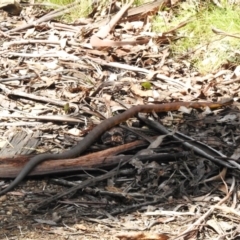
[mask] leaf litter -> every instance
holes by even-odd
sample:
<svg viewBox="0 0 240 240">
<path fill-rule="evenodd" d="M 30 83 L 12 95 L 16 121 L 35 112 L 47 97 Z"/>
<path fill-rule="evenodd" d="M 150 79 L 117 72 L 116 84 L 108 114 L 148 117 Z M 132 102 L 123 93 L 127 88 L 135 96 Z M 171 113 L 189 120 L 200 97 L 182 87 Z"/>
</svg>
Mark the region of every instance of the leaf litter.
<svg viewBox="0 0 240 240">
<path fill-rule="evenodd" d="M 75 7 L 79 1 L 53 11 L 36 8 L 32 5 L 24 7 L 22 16 L 1 15 L 0 79 L 1 137 L 1 157 L 12 158 L 16 155 L 36 154 L 47 151 L 60 152 L 75 144 L 96 125 L 106 118 L 110 117 L 133 105 L 157 102 L 190 101 L 198 100 L 207 101 L 216 101 L 231 97 L 238 101 L 239 66 L 232 70 L 222 68 L 217 72 L 204 76 L 195 71 L 185 59 L 173 60 L 168 44 L 178 39 L 178 29 L 184 26 L 187 22 L 182 23 L 167 32 L 158 33 L 152 32 L 152 19 L 155 14 L 166 13 L 165 6 L 170 7 L 169 2 L 160 0 L 134 7 L 133 1 L 122 5 L 117 1 L 113 1 L 109 6 L 97 5 L 88 16 L 69 24 L 54 19 Z M 141 134 L 133 133 L 135 128 L 131 127 L 122 134 L 113 133 L 105 144 L 99 141 L 90 151 L 103 150 L 112 146 L 105 145 L 117 140 L 122 143 L 135 140 L 140 136 L 151 143 L 151 149 L 127 148 L 122 153 L 130 162 L 118 168 L 94 168 L 75 171 L 73 167 L 68 174 L 60 175 L 55 172 L 51 175 L 25 181 L 15 190 L 0 198 L 1 204 L 1 237 L 24 239 L 56 238 L 61 239 L 160 239 L 200 239 L 227 238 L 236 239 L 239 234 L 238 187 L 239 166 L 238 162 L 239 156 L 238 143 L 239 139 L 238 106 L 234 106 L 218 110 L 203 109 L 199 111 L 182 108 L 178 111 L 158 114 L 159 121 L 168 129 L 161 128 L 159 133 L 140 128 Z M 13 176 L 2 164 L 0 187 L 4 187 Z M 134 118 L 127 122 L 138 126 L 142 124 Z M 71 186 L 77 188 L 74 193 L 65 194 Z M 111 156 L 115 157 L 117 150 L 113 147 Z M 24 13 L 31 21 L 24 19 Z M 60 193 L 65 193 L 60 197 L 56 197 Z M 144 123 L 149 126 L 155 123 Z M 52 197 L 56 201 L 49 201 Z"/>
</svg>

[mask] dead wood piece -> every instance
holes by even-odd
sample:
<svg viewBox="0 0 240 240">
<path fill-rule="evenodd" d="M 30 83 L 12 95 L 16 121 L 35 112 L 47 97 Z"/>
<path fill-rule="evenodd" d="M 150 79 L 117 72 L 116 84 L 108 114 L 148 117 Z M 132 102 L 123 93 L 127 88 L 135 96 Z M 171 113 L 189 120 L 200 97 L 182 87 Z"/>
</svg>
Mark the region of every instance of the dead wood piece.
<svg viewBox="0 0 240 240">
<path fill-rule="evenodd" d="M 42 133 L 38 131 L 32 132 L 34 133 L 29 133 L 26 131 L 18 131 L 9 139 L 6 142 L 5 146 L 2 147 L 0 151 L 0 154 L 1 158 L 8 157 L 8 158 L 11 157 L 18 155 L 26 155 L 31 153 L 35 150 L 38 145 L 40 141 L 39 137 L 41 134 Z M 5 171 L 9 168 L 5 168 L 7 169 L 2 169 Z M 16 163 L 17 165 L 20 163 Z"/>
<path fill-rule="evenodd" d="M 72 159 L 65 159 L 56 161 L 54 160 L 50 160 L 41 164 L 32 172 L 29 175 L 33 176 L 50 174 L 57 173 L 63 173 L 70 172 L 92 168 L 106 167 L 118 164 L 120 161 L 124 161 L 130 157 L 121 156 L 115 157 L 110 157 L 128 150 L 131 150 L 137 147 L 146 146 L 146 142 L 142 140 L 139 140 L 134 142 L 107 149 L 100 152 L 89 154 L 78 158 Z M 32 156 L 21 156 L 14 158 L 0 158 L 0 174 L 1 178 L 13 178 L 17 176 L 20 171 Z"/>
</svg>

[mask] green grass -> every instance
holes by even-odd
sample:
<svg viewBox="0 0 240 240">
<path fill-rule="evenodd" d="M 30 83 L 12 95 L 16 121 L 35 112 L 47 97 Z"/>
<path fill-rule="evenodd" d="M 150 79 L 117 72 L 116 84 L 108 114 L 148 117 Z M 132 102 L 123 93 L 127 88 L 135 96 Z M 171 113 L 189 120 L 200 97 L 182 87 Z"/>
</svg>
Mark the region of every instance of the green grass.
<svg viewBox="0 0 240 240">
<path fill-rule="evenodd" d="M 187 56 L 195 68 L 196 68 L 203 73 L 207 73 L 215 71 L 221 67 L 225 63 L 229 61 L 239 63 L 238 59 L 234 55 L 234 50 L 240 49 L 240 40 L 236 38 L 217 35 L 212 32 L 212 27 L 216 28 L 231 34 L 238 34 L 240 37 L 240 7 L 227 4 L 220 8 L 210 3 L 206 3 L 202 4 L 200 0 L 198 5 L 190 4 L 186 2 L 182 3 L 174 10 L 169 23 L 166 24 L 162 16 L 155 17 L 153 30 L 159 32 L 163 32 L 168 30 L 182 22 L 187 20 L 191 20 L 186 26 L 178 30 L 178 36 L 182 37 L 181 39 L 172 43 L 171 48 L 173 56 L 178 57 L 182 55 Z"/>
<path fill-rule="evenodd" d="M 77 19 L 79 18 L 86 17 L 91 11 L 91 0 L 81 0 L 72 10 L 62 16 L 63 17 L 58 18 L 59 20 L 64 21 L 69 23 L 73 22 Z M 44 3 L 48 3 L 55 4 L 61 7 L 61 6 L 65 6 L 74 2 L 74 0 L 39 0 L 39 2 Z M 57 9 L 56 7 L 55 9 Z"/>
<path fill-rule="evenodd" d="M 79 4 L 70 12 L 66 14 L 62 17 L 59 19 L 70 23 L 72 22 L 79 18 L 86 17 L 91 11 L 92 10 L 91 3 L 92 0 L 81 0 Z M 74 2 L 74 0 L 38 0 L 39 2 L 44 3 L 48 3 L 55 4 L 59 6 L 64 6 Z M 98 2 L 98 7 L 97 7 L 101 12 L 101 9 L 105 9 L 108 7 L 109 3 L 109 1 L 107 0 L 102 0 Z M 138 6 L 148 2 L 150 2 L 153 0 L 135 0 L 133 4 L 133 6 Z M 124 4 L 129 1 L 122 1 L 122 4 Z"/>
</svg>

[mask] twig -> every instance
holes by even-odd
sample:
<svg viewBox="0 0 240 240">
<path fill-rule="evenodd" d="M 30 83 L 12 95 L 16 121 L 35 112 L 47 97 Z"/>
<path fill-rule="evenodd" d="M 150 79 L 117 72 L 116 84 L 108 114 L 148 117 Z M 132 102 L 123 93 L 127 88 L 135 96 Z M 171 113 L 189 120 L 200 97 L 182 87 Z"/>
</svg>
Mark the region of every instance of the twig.
<svg viewBox="0 0 240 240">
<path fill-rule="evenodd" d="M 86 56 L 86 58 L 101 65 L 118 68 L 127 70 L 136 72 L 141 73 L 148 75 L 153 73 L 152 71 L 142 68 L 119 63 L 115 62 L 107 62 L 101 59 L 95 59 L 88 56 Z M 182 89 L 183 88 L 191 88 L 191 87 L 184 84 L 180 81 L 176 79 L 173 79 L 161 74 L 156 74 L 155 77 L 164 81 L 174 86 L 175 87 Z"/>
<path fill-rule="evenodd" d="M 185 146 L 189 149 L 207 158 L 208 159 L 213 161 L 223 166 L 230 168 L 235 168 L 236 166 L 231 163 L 235 161 L 227 160 L 226 162 L 227 158 L 224 162 L 221 158 L 225 157 L 223 154 L 219 153 L 214 149 L 206 145 L 187 136 L 186 136 L 179 132 L 176 132 L 171 134 L 172 137 L 176 140 L 180 141 Z M 158 122 L 139 116 L 139 118 L 143 121 L 148 125 L 152 127 L 165 134 L 169 134 L 170 135 L 170 132 L 162 125 Z"/>
<path fill-rule="evenodd" d="M 45 97 L 37 96 L 33 94 L 25 93 L 27 92 L 22 92 L 18 90 L 9 90 L 5 85 L 1 84 L 0 85 L 0 89 L 6 93 L 8 95 L 13 95 L 25 98 L 31 99 L 36 101 L 47 102 L 45 103 L 55 104 L 53 105 L 64 107 L 69 102 L 59 100 L 55 100 Z M 75 112 L 79 112 L 79 109 L 77 105 L 72 103 L 69 103 L 69 106 L 74 108 L 75 110 Z"/>
<path fill-rule="evenodd" d="M 7 33 L 11 33 L 26 29 L 30 27 L 36 26 L 37 25 L 43 22 L 46 22 L 56 17 L 58 17 L 70 11 L 78 4 L 82 1 L 80 0 L 78 0 L 74 2 L 54 11 L 49 13 L 50 14 L 45 15 L 37 20 L 19 27 L 17 27 L 8 31 L 7 32 Z"/>
<path fill-rule="evenodd" d="M 215 34 L 219 35 L 224 36 L 232 37 L 240 39 L 240 36 L 235 34 L 232 34 L 225 32 L 222 30 L 216 28 L 212 28 L 212 30 Z"/>
<path fill-rule="evenodd" d="M 212 213 L 215 209 L 215 206 L 213 206 L 194 223 L 184 231 L 175 238 L 173 239 L 177 239 L 187 234 L 192 231 L 196 230 L 198 226 L 208 218 Z"/>
<path fill-rule="evenodd" d="M 235 187 L 235 181 L 236 183 L 235 178 L 234 176 L 232 179 L 233 180 L 229 191 L 227 195 L 220 201 L 218 202 L 217 206 L 221 205 L 227 201 L 233 193 L 233 191 Z"/>
<path fill-rule="evenodd" d="M 86 180 L 76 186 L 73 187 L 63 192 L 53 196 L 47 199 L 36 205 L 32 211 L 36 211 L 46 206 L 52 202 L 56 201 L 61 198 L 76 191 L 88 186 L 91 186 L 99 182 L 112 177 L 116 175 L 118 172 L 118 167 L 115 168 L 107 173 L 97 177 L 89 179 Z"/>
</svg>

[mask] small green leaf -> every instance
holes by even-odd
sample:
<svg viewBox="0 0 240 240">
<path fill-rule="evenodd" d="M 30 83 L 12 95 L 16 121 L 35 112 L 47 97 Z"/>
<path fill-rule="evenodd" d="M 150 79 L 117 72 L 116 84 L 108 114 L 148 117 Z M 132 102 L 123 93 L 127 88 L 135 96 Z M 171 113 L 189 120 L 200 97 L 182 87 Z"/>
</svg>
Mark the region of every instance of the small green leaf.
<svg viewBox="0 0 240 240">
<path fill-rule="evenodd" d="M 65 113 L 69 113 L 70 109 L 69 103 L 66 103 L 63 108 L 64 108 Z"/>
<path fill-rule="evenodd" d="M 141 86 L 146 90 L 150 90 L 151 88 L 151 83 L 149 82 L 145 82 L 141 83 Z"/>
</svg>

